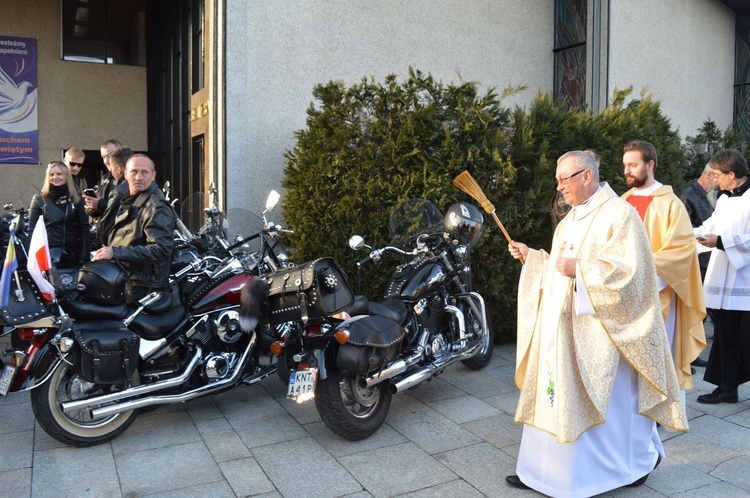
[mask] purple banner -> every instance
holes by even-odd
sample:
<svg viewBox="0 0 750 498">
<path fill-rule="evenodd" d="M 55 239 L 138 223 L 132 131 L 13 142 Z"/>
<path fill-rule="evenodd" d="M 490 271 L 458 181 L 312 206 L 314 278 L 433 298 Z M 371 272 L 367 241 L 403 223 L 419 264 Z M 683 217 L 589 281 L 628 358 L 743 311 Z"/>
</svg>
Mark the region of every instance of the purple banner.
<svg viewBox="0 0 750 498">
<path fill-rule="evenodd" d="M 37 56 L 36 39 L 0 36 L 0 163 L 31 164 L 39 164 L 37 96 Z"/>
</svg>

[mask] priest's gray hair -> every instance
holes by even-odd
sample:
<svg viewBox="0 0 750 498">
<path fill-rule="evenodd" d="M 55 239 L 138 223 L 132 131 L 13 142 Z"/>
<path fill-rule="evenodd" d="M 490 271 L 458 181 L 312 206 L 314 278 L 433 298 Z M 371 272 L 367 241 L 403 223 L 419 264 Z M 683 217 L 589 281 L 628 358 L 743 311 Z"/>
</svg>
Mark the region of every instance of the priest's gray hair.
<svg viewBox="0 0 750 498">
<path fill-rule="evenodd" d="M 595 182 L 599 183 L 599 170 L 597 156 L 595 152 L 588 150 L 583 151 L 579 150 L 575 150 L 564 153 L 557 161 L 557 166 L 564 160 L 568 158 L 573 158 L 576 164 L 579 168 L 591 170 Z"/>
</svg>

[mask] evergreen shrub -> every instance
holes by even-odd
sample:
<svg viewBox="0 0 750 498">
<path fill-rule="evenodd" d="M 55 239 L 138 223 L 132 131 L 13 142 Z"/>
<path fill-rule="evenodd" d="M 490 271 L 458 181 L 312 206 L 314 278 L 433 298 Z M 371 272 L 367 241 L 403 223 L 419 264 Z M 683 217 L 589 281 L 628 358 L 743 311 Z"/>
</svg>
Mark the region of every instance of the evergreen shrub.
<svg viewBox="0 0 750 498">
<path fill-rule="evenodd" d="M 452 184 L 453 177 L 468 169 L 497 209 L 498 216 L 514 239 L 549 251 L 553 230 L 550 208 L 555 189 L 556 158 L 571 149 L 594 149 L 602 156 L 601 175 L 619 194 L 626 190 L 622 176 L 622 147 L 636 137 L 653 142 L 659 155 L 658 179 L 681 190 L 683 155 L 677 135 L 657 104 L 647 96 L 625 103 L 632 90 L 616 91 L 609 107 L 599 114 L 556 106 L 550 96 L 540 93 L 527 108 L 505 106 L 503 99 L 520 88 L 510 88 L 499 94 L 492 88 L 481 95 L 476 82 L 443 83 L 412 68 L 402 82 L 393 74 L 380 83 L 368 78 L 348 87 L 335 80 L 315 86 L 305 128 L 296 132 L 296 146 L 285 154 L 286 167 L 283 185 L 287 192 L 282 202 L 284 219 L 295 232 L 290 238 L 295 260 L 301 262 L 323 256 L 333 256 L 346 270 L 353 285 L 356 279 L 355 263 L 366 254 L 349 249 L 347 239 L 355 233 L 363 236 L 368 244 L 376 248 L 389 244 L 388 221 L 391 210 L 407 198 L 420 197 L 430 200 L 442 210 L 458 200 L 474 201 Z M 502 233 L 487 214 L 483 242 L 471 252 L 474 286 L 486 298 L 497 342 L 515 340 L 517 284 L 521 265 L 510 257 Z M 372 263 L 363 270 L 364 292 L 371 300 L 380 297 L 396 259 Z"/>
</svg>

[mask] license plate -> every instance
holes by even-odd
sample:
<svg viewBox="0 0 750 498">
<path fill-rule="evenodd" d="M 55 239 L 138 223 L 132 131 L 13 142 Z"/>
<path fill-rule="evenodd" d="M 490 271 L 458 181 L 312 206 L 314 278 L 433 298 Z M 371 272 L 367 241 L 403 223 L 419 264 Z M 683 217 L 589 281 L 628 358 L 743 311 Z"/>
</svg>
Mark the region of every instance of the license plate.
<svg viewBox="0 0 750 498">
<path fill-rule="evenodd" d="M 292 371 L 290 375 L 287 394 L 287 397 L 295 400 L 300 403 L 314 397 L 318 370 L 317 368 L 314 368 L 305 370 Z"/>
<path fill-rule="evenodd" d="M 0 377 L 0 395 L 6 396 L 12 383 L 16 369 L 17 368 L 6 364 L 3 370 L 2 374 Z"/>
</svg>

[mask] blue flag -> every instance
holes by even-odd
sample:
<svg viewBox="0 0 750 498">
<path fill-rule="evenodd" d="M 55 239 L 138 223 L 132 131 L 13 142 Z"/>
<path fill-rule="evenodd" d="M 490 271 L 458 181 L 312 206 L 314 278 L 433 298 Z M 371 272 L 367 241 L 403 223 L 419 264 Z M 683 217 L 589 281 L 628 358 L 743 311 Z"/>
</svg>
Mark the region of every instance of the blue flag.
<svg viewBox="0 0 750 498">
<path fill-rule="evenodd" d="M 11 230 L 9 240 L 1 277 L 0 275 L 0 309 L 4 309 L 8 307 L 10 296 L 10 289 L 13 273 L 18 269 L 18 263 L 16 257 L 14 239 L 14 232 Z"/>
</svg>

